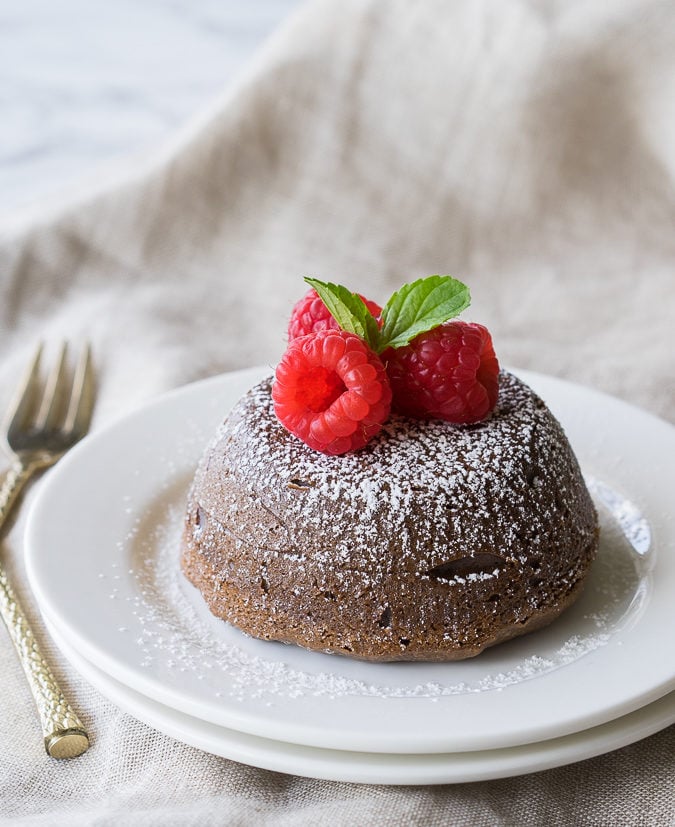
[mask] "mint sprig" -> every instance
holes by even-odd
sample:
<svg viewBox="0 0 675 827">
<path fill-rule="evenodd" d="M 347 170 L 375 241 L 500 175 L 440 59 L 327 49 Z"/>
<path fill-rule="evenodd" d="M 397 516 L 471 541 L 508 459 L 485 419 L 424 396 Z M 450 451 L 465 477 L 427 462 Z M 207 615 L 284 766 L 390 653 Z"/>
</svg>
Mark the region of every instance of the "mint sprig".
<svg viewBox="0 0 675 827">
<path fill-rule="evenodd" d="M 432 275 L 403 286 L 390 297 L 381 313 L 382 325 L 381 329 L 360 296 L 340 285 L 325 283 L 313 278 L 305 278 L 306 282 L 314 288 L 340 327 L 363 338 L 372 350 L 380 354 L 389 347 L 398 348 L 406 345 L 417 336 L 434 328 L 456 316 L 470 305 L 470 295 L 468 287 L 458 280 L 446 275 Z"/>
<path fill-rule="evenodd" d="M 365 340 L 371 349 L 376 351 L 379 343 L 379 328 L 378 324 L 359 295 L 351 292 L 344 286 L 331 283 L 325 283 L 316 279 L 306 277 L 304 281 L 314 288 L 339 326 L 344 330 L 355 334 Z"/>
<path fill-rule="evenodd" d="M 383 343 L 382 350 L 388 347 L 396 348 L 404 346 L 417 336 L 434 328 L 456 316 L 470 305 L 470 295 L 468 287 L 461 282 L 449 276 L 433 275 L 403 286 L 391 296 L 382 311 L 382 325 L 380 336 Z"/>
</svg>

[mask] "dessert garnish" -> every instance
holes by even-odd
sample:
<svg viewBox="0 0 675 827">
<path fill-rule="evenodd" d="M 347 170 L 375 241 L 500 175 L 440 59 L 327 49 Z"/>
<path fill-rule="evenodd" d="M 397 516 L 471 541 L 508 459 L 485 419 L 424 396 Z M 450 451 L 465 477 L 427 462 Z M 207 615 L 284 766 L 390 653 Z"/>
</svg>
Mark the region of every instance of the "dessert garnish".
<svg viewBox="0 0 675 827">
<path fill-rule="evenodd" d="M 305 278 L 311 289 L 294 307 L 288 330 L 290 343 L 277 368 L 272 392 L 276 416 L 284 427 L 314 449 L 334 456 L 362 448 L 380 431 L 391 410 L 410 417 L 442 419 L 455 424 L 475 423 L 487 417 L 497 401 L 499 367 L 488 330 L 484 326 L 454 319 L 471 303 L 467 285 L 449 276 L 433 275 L 402 286 L 382 307 L 341 285 Z"/>
<path fill-rule="evenodd" d="M 326 329 L 341 329 L 339 325 L 322 299 L 313 287 L 295 305 L 292 312 L 288 328 L 288 342 L 296 338 Z M 383 309 L 376 303 L 367 299 L 363 295 L 358 295 L 374 318 L 378 319 Z"/>
<path fill-rule="evenodd" d="M 494 407 L 497 401 L 499 365 L 495 355 L 490 334 L 483 325 L 455 320 L 441 325 L 416 337 L 411 343 L 401 348 L 389 349 L 383 355 L 393 394 L 394 410 L 398 413 L 415 418 L 439 418 L 458 424 L 474 423 L 484 419 Z"/>
<path fill-rule="evenodd" d="M 330 454 L 340 454 L 359 449 L 378 433 L 389 414 L 392 393 L 383 363 L 359 336 L 343 330 L 328 329 L 294 339 L 279 363 L 272 391 L 276 416 L 287 429 L 315 450 Z"/>
</svg>

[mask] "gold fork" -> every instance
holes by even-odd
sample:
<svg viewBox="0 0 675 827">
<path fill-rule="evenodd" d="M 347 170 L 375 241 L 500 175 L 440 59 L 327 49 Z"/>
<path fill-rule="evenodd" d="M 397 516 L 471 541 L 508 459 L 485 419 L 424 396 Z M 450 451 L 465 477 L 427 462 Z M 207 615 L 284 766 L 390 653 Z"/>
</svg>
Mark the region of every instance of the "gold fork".
<svg viewBox="0 0 675 827">
<path fill-rule="evenodd" d="M 62 344 L 54 367 L 47 378 L 43 393 L 39 394 L 39 365 L 43 345 L 39 346 L 7 415 L 4 431 L 4 447 L 11 460 L 11 465 L 0 488 L 0 531 L 27 482 L 38 472 L 54 464 L 71 447 L 84 436 L 89 426 L 93 404 L 94 392 L 89 345 L 83 347 L 71 383 L 66 376 L 66 345 Z M 71 758 L 82 754 L 89 747 L 89 739 L 82 723 L 65 698 L 42 654 L 0 561 L 0 612 L 7 627 L 28 680 L 40 717 L 46 750 L 53 758 Z"/>
</svg>

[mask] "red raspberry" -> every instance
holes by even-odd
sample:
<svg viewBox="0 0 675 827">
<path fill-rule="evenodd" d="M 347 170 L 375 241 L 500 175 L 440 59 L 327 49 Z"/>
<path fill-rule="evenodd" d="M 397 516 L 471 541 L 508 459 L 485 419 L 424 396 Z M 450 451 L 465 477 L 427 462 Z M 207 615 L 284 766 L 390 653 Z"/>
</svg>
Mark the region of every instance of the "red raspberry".
<svg viewBox="0 0 675 827">
<path fill-rule="evenodd" d="M 388 350 L 383 354 L 393 393 L 393 409 L 401 414 L 418 418 L 438 418 L 459 424 L 473 423 L 483 419 L 493 408 L 497 401 L 499 367 L 488 330 L 480 324 L 452 320 L 418 336 L 406 346 Z"/>
<path fill-rule="evenodd" d="M 316 291 L 313 288 L 294 306 L 288 328 L 288 342 L 292 341 L 297 337 L 327 329 L 339 329 L 339 325 L 330 313 Z M 377 319 L 381 312 L 382 308 L 374 302 L 360 296 L 373 316 Z"/>
<path fill-rule="evenodd" d="M 339 329 L 322 331 L 295 339 L 289 345 L 277 368 L 272 393 L 276 415 L 284 427 L 312 448 L 327 454 L 340 454 L 361 448 L 379 432 L 390 411 L 391 391 L 384 366 L 379 358 L 358 336 Z"/>
</svg>

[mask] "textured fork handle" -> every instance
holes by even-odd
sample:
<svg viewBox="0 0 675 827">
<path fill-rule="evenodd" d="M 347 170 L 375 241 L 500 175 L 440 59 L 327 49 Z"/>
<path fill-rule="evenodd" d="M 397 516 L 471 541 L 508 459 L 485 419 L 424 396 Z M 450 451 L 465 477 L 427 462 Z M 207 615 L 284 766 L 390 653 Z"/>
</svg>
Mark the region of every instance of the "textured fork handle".
<svg viewBox="0 0 675 827">
<path fill-rule="evenodd" d="M 41 653 L 27 620 L 5 574 L 4 570 L 0 564 L 0 611 L 8 629 L 31 689 L 39 714 L 43 732 L 45 748 L 50 756 L 57 758 L 69 758 L 78 756 L 89 747 L 88 737 L 81 721 L 65 699 L 49 667 Z"/>
<path fill-rule="evenodd" d="M 38 469 L 38 466 L 33 464 L 27 464 L 17 461 L 8 470 L 0 488 L 0 530 L 11 512 L 13 506 L 28 481 Z"/>
<path fill-rule="evenodd" d="M 25 673 L 38 710 L 42 727 L 45 747 L 49 755 L 55 758 L 71 758 L 82 754 L 89 746 L 88 736 L 81 722 L 64 697 L 47 663 L 42 655 L 29 624 L 8 580 L 4 569 L 0 563 L 0 613 L 7 627 Z M 0 490 L 0 528 L 4 522 L 25 483 L 36 469 L 19 465 L 11 467 Z"/>
</svg>

